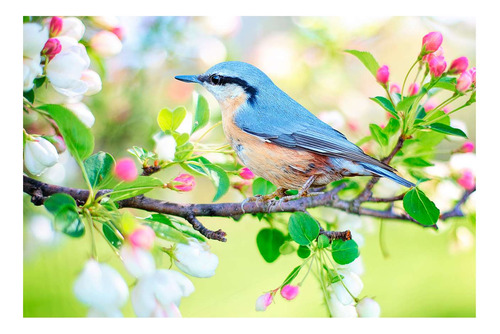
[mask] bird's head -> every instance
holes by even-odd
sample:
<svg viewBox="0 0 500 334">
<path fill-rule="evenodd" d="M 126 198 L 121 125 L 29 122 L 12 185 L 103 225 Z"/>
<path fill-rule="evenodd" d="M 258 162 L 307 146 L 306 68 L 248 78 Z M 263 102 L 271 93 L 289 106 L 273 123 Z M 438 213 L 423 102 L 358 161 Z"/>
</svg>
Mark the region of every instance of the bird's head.
<svg viewBox="0 0 500 334">
<path fill-rule="evenodd" d="M 222 104 L 246 96 L 247 102 L 251 104 L 255 103 L 261 89 L 265 89 L 274 85 L 267 75 L 251 64 L 237 61 L 229 61 L 220 63 L 212 67 L 202 74 L 198 75 L 182 75 L 174 77 L 180 81 L 197 83 L 203 86 Z"/>
</svg>

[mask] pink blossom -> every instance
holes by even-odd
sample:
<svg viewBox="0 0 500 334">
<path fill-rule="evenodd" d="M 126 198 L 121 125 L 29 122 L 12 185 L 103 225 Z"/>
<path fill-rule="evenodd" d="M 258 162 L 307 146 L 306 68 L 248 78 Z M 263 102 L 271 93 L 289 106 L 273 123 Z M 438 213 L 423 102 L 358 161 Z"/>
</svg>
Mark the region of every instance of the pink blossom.
<svg viewBox="0 0 500 334">
<path fill-rule="evenodd" d="M 250 186 L 253 183 L 249 180 L 244 180 L 246 179 L 239 181 L 238 181 L 232 184 L 232 187 L 238 190 L 242 191 L 246 188 Z"/>
<path fill-rule="evenodd" d="M 465 169 L 460 177 L 457 181 L 464 189 L 468 190 L 472 190 L 475 186 L 475 177 L 472 171 L 468 169 Z"/>
<path fill-rule="evenodd" d="M 389 79 L 389 70 L 388 66 L 384 65 L 377 70 L 376 77 L 377 82 L 378 82 L 383 85 L 386 85 Z"/>
<path fill-rule="evenodd" d="M 470 69 L 469 68 L 469 72 L 472 78 L 472 84 L 475 85 L 476 83 L 476 68 L 474 67 Z"/>
<path fill-rule="evenodd" d="M 390 85 L 390 92 L 391 94 L 396 93 L 401 93 L 401 88 L 397 83 L 396 85 L 395 83 Z"/>
<path fill-rule="evenodd" d="M 273 295 L 272 294 L 268 292 L 258 297 L 255 307 L 256 311 L 265 311 L 267 308 L 271 303 L 273 299 Z"/>
<path fill-rule="evenodd" d="M 255 174 L 249 169 L 246 167 L 245 167 L 240 170 L 239 175 L 242 178 L 248 180 L 255 178 Z"/>
<path fill-rule="evenodd" d="M 429 33 L 423 37 L 422 44 L 422 54 L 426 54 L 434 52 L 438 50 L 441 45 L 443 41 L 443 37 L 441 33 L 439 32 L 431 32 Z"/>
<path fill-rule="evenodd" d="M 456 59 L 451 63 L 449 70 L 448 69 L 449 74 L 460 74 L 467 70 L 468 66 L 468 61 L 467 57 L 460 57 Z"/>
<path fill-rule="evenodd" d="M 62 46 L 60 42 L 57 38 L 49 38 L 45 44 L 43 50 L 42 49 L 42 54 L 48 57 L 49 61 L 53 59 L 56 55 L 60 53 L 62 49 Z"/>
<path fill-rule="evenodd" d="M 468 141 L 464 143 L 461 148 L 460 151 L 466 153 L 473 152 L 473 151 L 475 147 L 474 143 Z"/>
<path fill-rule="evenodd" d="M 124 31 L 122 27 L 121 26 L 117 26 L 113 28 L 110 31 L 116 35 L 120 40 L 123 40 L 124 36 Z"/>
<path fill-rule="evenodd" d="M 409 86 L 408 91 L 408 95 L 411 96 L 416 95 L 418 93 L 419 89 L 419 85 L 417 83 L 413 83 Z"/>
<path fill-rule="evenodd" d="M 444 55 L 443 49 L 444 48 L 440 47 L 435 52 L 427 54 L 425 56 L 424 55 L 422 59 L 424 62 L 428 62 L 432 57 L 443 57 Z"/>
<path fill-rule="evenodd" d="M 444 106 L 442 109 L 442 110 L 445 114 L 450 112 L 451 110 L 449 106 Z"/>
<path fill-rule="evenodd" d="M 282 297 L 288 300 L 292 300 L 298 295 L 299 291 L 299 286 L 287 285 L 285 285 L 281 290 L 280 294 L 281 292 Z"/>
<path fill-rule="evenodd" d="M 171 189 L 183 192 L 187 192 L 192 191 L 196 184 L 193 176 L 189 174 L 183 173 L 176 177 L 173 181 L 169 187 Z"/>
<path fill-rule="evenodd" d="M 148 250 L 152 248 L 154 244 L 155 238 L 156 236 L 154 231 L 150 226 L 144 225 L 135 229 L 128 237 L 128 239 L 133 246 L 142 248 Z"/>
<path fill-rule="evenodd" d="M 55 16 L 51 18 L 49 25 L 49 32 L 51 37 L 57 36 L 61 31 L 63 26 L 63 22 L 62 18 Z"/>
<path fill-rule="evenodd" d="M 438 105 L 435 99 L 431 98 L 425 102 L 424 106 L 423 106 L 425 111 L 428 112 L 431 110 L 435 109 L 437 106 Z"/>
<path fill-rule="evenodd" d="M 466 71 L 465 70 L 460 76 L 457 81 L 456 88 L 459 92 L 463 93 L 469 89 L 472 84 L 472 76 L 470 72 Z"/>
<path fill-rule="evenodd" d="M 129 158 L 124 158 L 117 161 L 114 172 L 117 178 L 123 181 L 130 182 L 136 179 L 138 175 L 138 173 L 134 162 L 133 159 Z"/>
<path fill-rule="evenodd" d="M 444 72 L 446 70 L 447 64 L 444 57 L 440 56 L 432 56 L 434 57 L 430 57 L 428 62 L 429 66 L 429 70 L 431 74 L 432 77 L 437 78 L 435 77 L 440 77 Z"/>
</svg>

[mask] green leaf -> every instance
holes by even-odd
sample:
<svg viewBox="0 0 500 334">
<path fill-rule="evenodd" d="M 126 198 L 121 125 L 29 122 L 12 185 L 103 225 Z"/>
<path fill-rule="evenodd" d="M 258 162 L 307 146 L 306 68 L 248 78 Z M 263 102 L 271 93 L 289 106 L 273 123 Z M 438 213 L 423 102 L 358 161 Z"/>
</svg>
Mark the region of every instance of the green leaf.
<svg viewBox="0 0 500 334">
<path fill-rule="evenodd" d="M 73 197 L 67 194 L 63 193 L 56 193 L 45 200 L 44 205 L 46 209 L 54 215 L 56 215 L 59 211 L 63 209 L 63 208 L 70 207 L 74 208 L 76 210 L 77 207 L 76 202 Z"/>
<path fill-rule="evenodd" d="M 172 113 L 172 125 L 170 130 L 175 131 L 181 124 L 185 117 L 187 112 L 185 108 L 186 107 L 177 107 Z"/>
<path fill-rule="evenodd" d="M 416 167 L 425 167 L 434 166 L 434 164 L 422 158 L 418 157 L 411 157 L 403 160 L 403 163 L 409 166 Z"/>
<path fill-rule="evenodd" d="M 319 225 L 316 220 L 307 214 L 302 212 L 296 212 L 291 215 L 289 219 L 288 226 L 289 233 L 292 239 L 300 245 L 309 245 L 319 234 Z"/>
<path fill-rule="evenodd" d="M 178 136 L 175 132 L 173 135 L 173 136 L 176 142 L 177 146 L 179 146 L 183 145 L 188 142 L 188 141 L 190 137 L 188 133 L 183 133 L 179 135 Z"/>
<path fill-rule="evenodd" d="M 353 55 L 359 59 L 370 72 L 375 78 L 376 76 L 377 71 L 380 67 L 380 66 L 371 53 L 365 51 L 351 50 L 346 50 L 344 51 Z"/>
<path fill-rule="evenodd" d="M 357 243 L 353 239 L 345 241 L 338 239 L 332 241 L 332 256 L 335 262 L 341 265 L 349 264 L 355 260 L 359 255 L 359 251 Z"/>
<path fill-rule="evenodd" d="M 383 147 L 388 145 L 388 138 L 386 134 L 384 132 L 381 127 L 373 123 L 369 125 L 369 128 L 373 138 L 379 143 L 379 145 Z"/>
<path fill-rule="evenodd" d="M 284 242 L 285 238 L 282 232 L 276 229 L 265 228 L 265 229 L 260 230 L 257 236 L 257 246 L 260 253 L 266 262 L 271 263 L 275 261 L 280 255 L 279 249 Z"/>
<path fill-rule="evenodd" d="M 33 103 L 34 101 L 35 96 L 34 91 L 32 88 L 31 90 L 24 92 L 23 93 L 23 97 L 27 99 L 30 103 Z"/>
<path fill-rule="evenodd" d="M 306 246 L 300 245 L 297 250 L 297 254 L 300 258 L 305 259 L 309 257 L 311 252 L 310 248 Z"/>
<path fill-rule="evenodd" d="M 98 189 L 98 186 L 104 183 L 107 179 L 111 177 L 115 162 L 113 157 L 108 153 L 101 151 L 91 156 L 84 161 L 84 167 L 89 178 L 90 184 L 93 189 Z"/>
<path fill-rule="evenodd" d="M 188 142 L 184 144 L 176 147 L 176 151 L 174 156 L 175 161 L 176 161 L 182 162 L 188 159 L 192 154 L 194 149 L 194 145 L 192 143 Z"/>
<path fill-rule="evenodd" d="M 400 123 L 397 119 L 393 118 L 390 118 L 388 123 L 384 129 L 383 130 L 383 131 L 386 135 L 389 138 L 395 134 L 396 134 L 400 127 Z"/>
<path fill-rule="evenodd" d="M 78 213 L 75 208 L 66 206 L 64 207 L 55 214 L 55 221 L 54 223 L 56 228 L 69 236 L 74 237 L 81 237 L 84 233 L 85 228 L 83 222 L 82 222 Z"/>
<path fill-rule="evenodd" d="M 199 173 L 208 177 L 209 177 L 212 182 L 216 188 L 216 193 L 212 201 L 214 202 L 221 198 L 225 194 L 226 194 L 230 187 L 230 182 L 229 178 L 227 174 L 223 169 L 218 166 L 213 164 L 207 159 L 203 157 L 200 157 L 192 161 L 198 162 L 198 164 L 188 163 L 187 165 Z"/>
<path fill-rule="evenodd" d="M 149 222 L 154 222 L 162 224 L 179 231 L 184 235 L 188 237 L 192 237 L 199 240 L 203 242 L 207 240 L 190 226 L 187 226 L 174 219 L 172 219 L 164 215 L 160 214 L 153 214 L 150 216 L 143 219 Z M 164 231 L 160 231 L 166 235 L 173 237 L 173 232 L 169 234 Z"/>
<path fill-rule="evenodd" d="M 193 122 L 191 133 L 191 134 L 207 125 L 209 121 L 210 113 L 208 103 L 206 99 L 205 99 L 203 95 L 198 95 L 198 97 L 195 115 Z"/>
<path fill-rule="evenodd" d="M 188 244 L 189 242 L 187 237 L 183 233 L 176 229 L 171 227 L 171 226 L 152 221 L 151 222 L 147 222 L 144 224 L 150 226 L 154 230 L 157 237 L 176 243 Z"/>
<path fill-rule="evenodd" d="M 377 97 L 370 98 L 370 99 L 378 104 L 384 109 L 398 119 L 399 119 L 399 116 L 395 109 L 390 100 L 386 98 L 381 96 L 377 96 Z"/>
<path fill-rule="evenodd" d="M 448 125 L 440 123 L 433 123 L 428 126 L 428 128 L 432 130 L 437 132 L 442 133 L 449 135 L 453 135 L 465 138 L 467 138 L 467 135 L 461 130 L 457 128 L 454 128 Z"/>
<path fill-rule="evenodd" d="M 453 77 L 442 77 L 431 87 L 436 88 L 440 88 L 454 92 L 455 92 L 457 80 Z M 431 83 L 429 82 L 422 87 L 426 90 L 430 87 Z"/>
<path fill-rule="evenodd" d="M 268 181 L 262 178 L 258 177 L 253 182 L 252 187 L 252 191 L 254 196 L 259 195 L 267 195 L 273 193 L 277 189 L 275 185 Z"/>
<path fill-rule="evenodd" d="M 287 255 L 292 253 L 296 250 L 294 246 L 294 243 L 290 241 L 286 241 L 280 248 L 279 250 L 282 255 Z"/>
<path fill-rule="evenodd" d="M 107 224 L 105 222 L 102 227 L 103 233 L 105 237 L 110 243 L 113 247 L 118 248 L 116 249 L 120 248 L 123 242 L 122 241 L 115 233 L 113 229 Z"/>
<path fill-rule="evenodd" d="M 465 104 L 465 106 L 468 106 L 476 102 L 476 91 L 473 91 L 473 92 L 470 97 L 468 101 Z"/>
<path fill-rule="evenodd" d="M 119 184 L 109 195 L 112 200 L 117 201 L 136 196 L 146 193 L 156 188 L 160 188 L 164 185 L 162 181 L 156 178 L 149 176 L 138 176 L 137 179 L 131 182 L 124 182 Z"/>
<path fill-rule="evenodd" d="M 285 279 L 281 285 L 282 286 L 284 286 L 291 283 L 298 275 L 302 267 L 302 266 L 299 265 L 294 268 Z"/>
<path fill-rule="evenodd" d="M 94 138 L 89 128 L 85 126 L 75 114 L 68 109 L 58 105 L 44 105 L 37 108 L 46 111 L 55 122 L 59 129 L 69 152 L 76 160 L 81 162 L 91 154 L 94 148 Z"/>
<path fill-rule="evenodd" d="M 157 121 L 162 131 L 166 131 L 171 129 L 173 124 L 173 114 L 169 109 L 165 108 L 161 109 L 157 117 Z"/>
<path fill-rule="evenodd" d="M 437 221 L 439 217 L 440 211 L 436 206 L 423 192 L 416 188 L 414 188 L 407 192 L 403 199 L 403 204 L 404 208 L 409 215 L 420 223 L 424 225 L 429 226 L 434 225 Z"/>
<path fill-rule="evenodd" d="M 317 245 L 318 243 L 318 248 L 326 248 L 330 245 L 330 241 L 328 237 L 325 235 L 322 234 L 318 236 Z"/>
<path fill-rule="evenodd" d="M 407 97 L 397 103 L 396 107 L 396 111 L 401 111 L 406 113 L 411 107 L 417 98 L 419 98 L 420 95 L 415 95 Z"/>
</svg>

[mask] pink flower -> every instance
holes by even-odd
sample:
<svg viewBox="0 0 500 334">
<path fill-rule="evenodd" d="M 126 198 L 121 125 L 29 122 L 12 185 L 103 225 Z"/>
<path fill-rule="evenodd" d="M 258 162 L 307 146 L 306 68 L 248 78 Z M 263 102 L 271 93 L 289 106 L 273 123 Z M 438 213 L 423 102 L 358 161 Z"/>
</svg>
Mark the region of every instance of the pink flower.
<svg viewBox="0 0 500 334">
<path fill-rule="evenodd" d="M 467 57 L 459 57 L 452 62 L 448 71 L 450 75 L 456 74 L 460 74 L 467 70 L 468 66 L 468 61 Z"/>
<path fill-rule="evenodd" d="M 396 93 L 401 93 L 401 87 L 397 84 L 391 84 L 390 87 L 390 92 L 391 94 Z"/>
<path fill-rule="evenodd" d="M 383 85 L 386 85 L 389 79 L 389 70 L 388 66 L 384 65 L 377 70 L 376 77 L 377 82 L 378 82 Z"/>
<path fill-rule="evenodd" d="M 189 174 L 183 173 L 176 177 L 173 181 L 169 183 L 168 187 L 173 190 L 184 192 L 192 191 L 196 184 L 193 176 Z"/>
<path fill-rule="evenodd" d="M 474 67 L 470 69 L 469 68 L 469 72 L 472 78 L 472 84 L 475 85 L 476 83 L 476 68 Z"/>
<path fill-rule="evenodd" d="M 411 96 L 416 95 L 418 93 L 419 89 L 419 85 L 417 83 L 413 83 L 409 86 L 408 91 L 408 95 Z"/>
<path fill-rule="evenodd" d="M 436 57 L 443 57 L 444 55 L 443 49 L 444 48 L 440 47 L 435 52 L 428 54 L 424 55 L 422 59 L 423 61 L 428 62 L 431 58 L 435 56 Z"/>
<path fill-rule="evenodd" d="M 433 56 L 428 59 L 429 70 L 430 72 L 432 77 L 437 78 L 435 77 L 440 77 L 444 72 L 446 70 L 447 64 L 444 57 L 440 56 Z"/>
<path fill-rule="evenodd" d="M 239 175 L 240 177 L 246 180 L 250 180 L 254 178 L 255 178 L 255 174 L 249 169 L 245 167 L 240 170 Z"/>
<path fill-rule="evenodd" d="M 467 190 L 471 190 L 474 189 L 475 185 L 475 177 L 472 171 L 467 169 L 465 169 L 462 173 L 461 177 L 456 181 L 463 187 L 463 188 Z"/>
<path fill-rule="evenodd" d="M 120 40 L 123 40 L 124 36 L 124 31 L 122 27 L 118 26 L 115 27 L 110 30 L 110 31 L 116 35 Z"/>
<path fill-rule="evenodd" d="M 450 112 L 451 110 L 449 106 L 444 106 L 442 109 L 442 111 L 446 114 Z"/>
<path fill-rule="evenodd" d="M 63 22 L 62 18 L 55 16 L 51 18 L 49 25 L 49 32 L 51 37 L 57 36 L 61 31 L 63 26 Z"/>
<path fill-rule="evenodd" d="M 299 286 L 287 285 L 285 285 L 281 290 L 280 294 L 281 292 L 282 297 L 288 300 L 292 300 L 298 295 L 299 291 Z"/>
<path fill-rule="evenodd" d="M 48 57 L 49 61 L 53 59 L 54 57 L 55 56 L 61 52 L 62 46 L 60 42 L 57 38 L 49 38 L 45 44 L 43 50 L 42 49 L 42 54 Z"/>
<path fill-rule="evenodd" d="M 470 72 L 466 71 L 465 70 L 460 76 L 457 81 L 456 88 L 459 92 L 463 93 L 469 89 L 472 84 L 472 76 Z"/>
<path fill-rule="evenodd" d="M 130 158 L 124 158 L 117 161 L 114 172 L 117 178 L 123 181 L 129 182 L 133 181 L 137 178 L 138 174 L 134 161 Z"/>
<path fill-rule="evenodd" d="M 128 237 L 128 239 L 132 245 L 132 246 L 142 248 L 148 250 L 152 248 L 154 244 L 155 238 L 156 236 L 154 230 L 150 226 L 144 225 L 135 229 Z"/>
<path fill-rule="evenodd" d="M 272 294 L 268 292 L 258 297 L 255 307 L 256 311 L 265 311 L 267 308 L 271 303 L 273 299 L 273 295 Z"/>
<path fill-rule="evenodd" d="M 431 98 L 425 102 L 424 106 L 423 106 L 425 111 L 428 112 L 431 110 L 435 109 L 437 106 L 438 105 L 435 99 Z"/>
<path fill-rule="evenodd" d="M 441 45 L 443 41 L 443 37 L 441 33 L 439 32 L 431 32 L 429 33 L 423 37 L 422 44 L 422 50 L 421 52 L 423 55 L 437 51 Z"/>
<path fill-rule="evenodd" d="M 474 143 L 468 141 L 464 143 L 461 148 L 460 151 L 466 153 L 473 152 L 473 151 L 475 147 Z"/>
<path fill-rule="evenodd" d="M 237 182 L 236 182 L 232 184 L 232 187 L 240 191 L 243 191 L 253 183 L 249 180 L 242 180 Z"/>
</svg>

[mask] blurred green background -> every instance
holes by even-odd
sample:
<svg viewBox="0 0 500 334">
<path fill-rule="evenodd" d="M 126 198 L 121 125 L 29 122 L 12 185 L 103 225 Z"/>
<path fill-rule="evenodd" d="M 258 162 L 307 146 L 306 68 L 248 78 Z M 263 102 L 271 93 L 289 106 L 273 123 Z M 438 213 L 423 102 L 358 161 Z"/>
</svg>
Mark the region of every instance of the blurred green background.
<svg viewBox="0 0 500 334">
<path fill-rule="evenodd" d="M 205 96 L 211 105 L 212 123 L 220 119 L 219 107 L 211 95 L 201 89 L 173 80 L 174 75 L 201 73 L 218 62 L 228 60 L 247 61 L 261 68 L 279 86 L 300 103 L 355 141 L 369 134 L 368 123 L 384 123 L 387 115 L 369 99 L 384 92 L 359 61 L 342 50 L 353 49 L 370 51 L 380 63 L 390 67 L 390 81 L 401 84 L 407 70 L 420 50 L 422 36 L 431 31 L 441 31 L 444 37 L 443 48 L 447 62 L 465 55 L 475 67 L 475 22 L 473 18 L 444 17 L 357 17 L 119 17 L 125 33 L 122 52 L 98 65 L 92 64 L 103 80 L 102 92 L 84 100 L 97 119 L 92 129 L 96 139 L 95 151 L 104 150 L 118 158 L 127 156 L 126 150 L 134 145 L 154 150 L 153 135 L 159 131 L 155 118 L 160 109 L 184 105 L 193 112 L 193 89 Z M 466 218 L 449 220 L 441 224 L 439 232 L 423 229 L 412 224 L 365 219 L 361 231 L 365 240 L 361 253 L 365 269 L 363 296 L 373 297 L 380 303 L 383 317 L 475 317 L 475 220 L 472 214 Z M 184 317 L 323 317 L 328 315 L 319 286 L 313 277 L 308 278 L 294 302 L 279 299 L 264 312 L 254 311 L 255 300 L 260 294 L 279 285 L 300 260 L 294 255 L 282 256 L 273 264 L 266 263 L 258 252 L 255 240 L 258 231 L 268 225 L 248 216 L 239 221 L 221 218 L 202 218 L 205 225 L 212 229 L 222 228 L 228 235 L 227 243 L 210 242 L 212 251 L 218 255 L 220 262 L 215 276 L 208 279 L 191 278 L 197 290 L 182 301 L 180 309 Z M 72 284 L 90 254 L 89 236 L 74 240 L 40 229 L 40 216 L 47 215 L 44 208 L 35 208 L 24 195 L 24 317 L 52 317 L 85 316 L 87 311 L 72 294 Z M 74 163 L 66 157 L 63 162 L 48 170 L 42 177 L 43 181 L 84 188 Z M 208 180 L 197 178 L 197 191 L 186 194 L 160 192 L 152 195 L 170 201 L 209 203 L 213 195 L 213 186 Z M 462 121 L 470 140 L 475 141 L 475 110 L 474 105 L 455 114 L 453 118 Z M 114 265 L 131 285 L 132 281 L 106 243 L 98 244 L 99 259 Z M 240 201 L 244 198 L 233 188 L 219 202 Z M 224 143 L 220 127 L 205 142 Z M 462 142 L 448 141 L 442 144 L 443 152 L 458 147 Z M 179 169 L 160 172 L 158 177 L 166 179 L 177 174 Z M 124 316 L 134 316 L 129 302 L 124 309 Z M 335 211 L 327 208 L 326 216 L 335 217 Z M 377 156 L 377 150 L 368 146 L 365 150 Z M 382 237 L 378 230 L 381 222 L 384 226 Z M 381 243 L 388 255 L 384 258 Z"/>
</svg>

